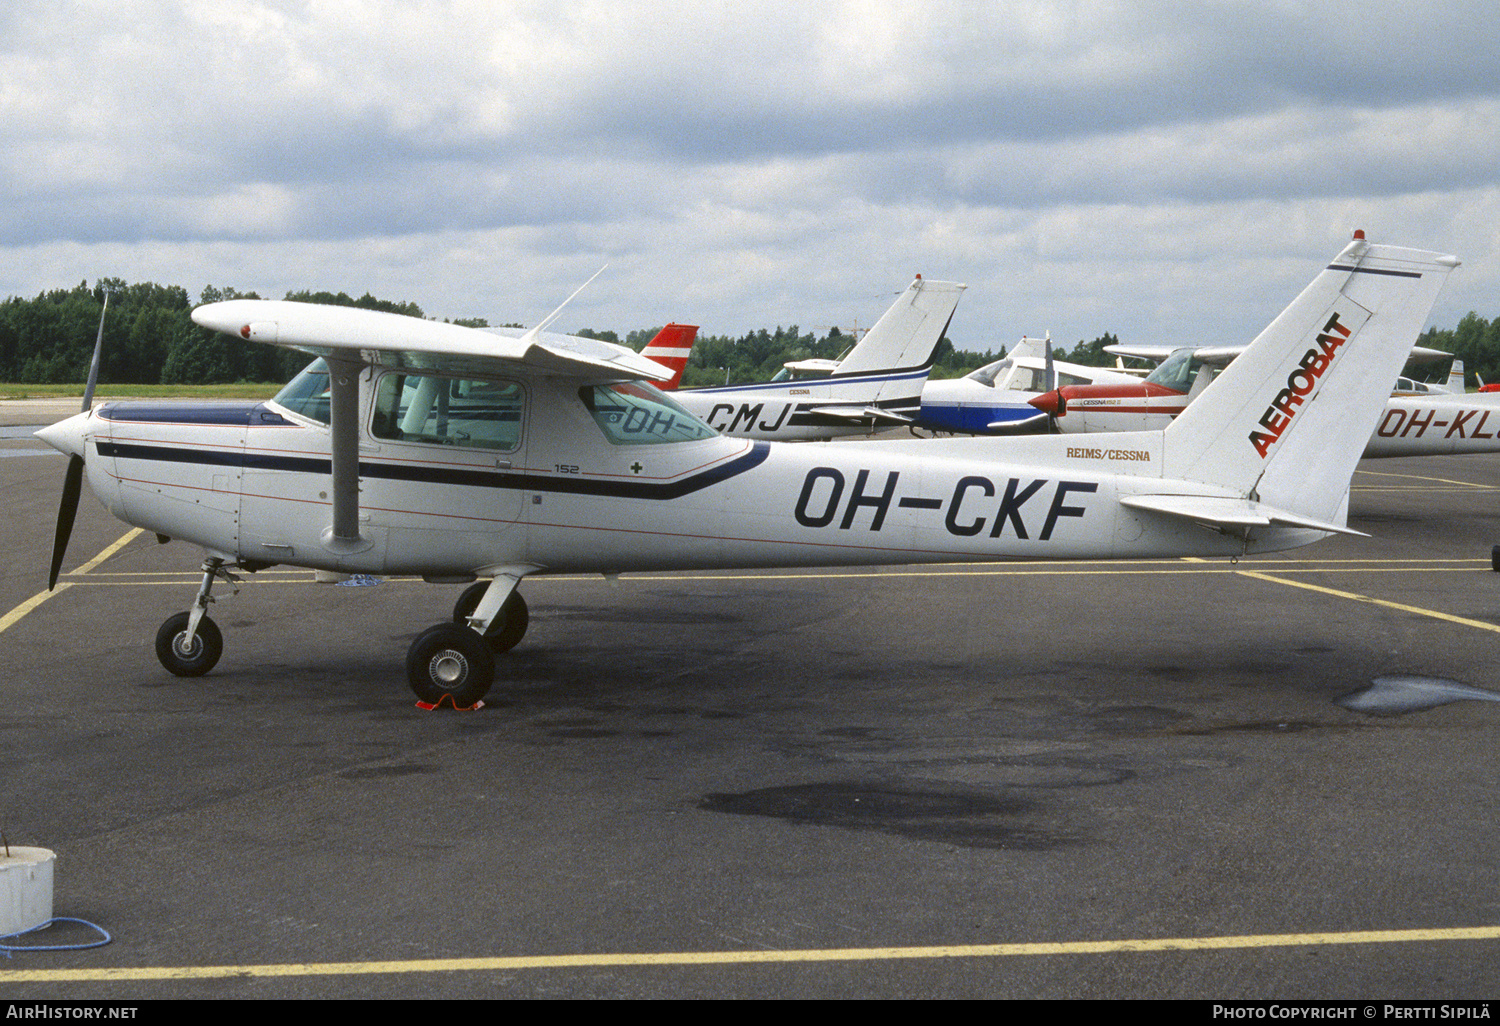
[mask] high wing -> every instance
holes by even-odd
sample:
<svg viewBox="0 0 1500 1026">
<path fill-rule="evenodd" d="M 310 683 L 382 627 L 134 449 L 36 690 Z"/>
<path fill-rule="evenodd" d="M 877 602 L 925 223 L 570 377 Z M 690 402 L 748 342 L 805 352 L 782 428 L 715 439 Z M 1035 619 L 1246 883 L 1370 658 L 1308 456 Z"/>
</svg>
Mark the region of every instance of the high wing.
<svg viewBox="0 0 1500 1026">
<path fill-rule="evenodd" d="M 1117 356 L 1149 360 L 1160 362 L 1182 349 L 1189 349 L 1195 362 L 1222 367 L 1244 351 L 1245 346 L 1211 346 L 1189 347 L 1157 345 L 1141 345 L 1117 344 L 1104 347 L 1104 351 Z"/>
<path fill-rule="evenodd" d="M 1161 362 L 1181 349 L 1190 349 L 1195 361 L 1222 367 L 1244 351 L 1245 345 L 1187 347 L 1179 346 L 1131 344 L 1116 344 L 1103 347 L 1104 351 L 1117 356 Z M 1426 363 L 1452 357 L 1450 353 L 1421 346 L 1412 346 L 1407 363 Z"/>
<path fill-rule="evenodd" d="M 397 369 L 435 369 L 479 376 L 492 376 L 523 369 L 541 373 L 592 379 L 668 381 L 673 371 L 625 347 L 602 341 L 536 330 L 504 329 L 486 330 L 363 309 L 288 301 L 240 299 L 210 304 L 193 309 L 192 319 L 201 326 L 250 340 L 297 349 L 311 354 Z"/>
</svg>

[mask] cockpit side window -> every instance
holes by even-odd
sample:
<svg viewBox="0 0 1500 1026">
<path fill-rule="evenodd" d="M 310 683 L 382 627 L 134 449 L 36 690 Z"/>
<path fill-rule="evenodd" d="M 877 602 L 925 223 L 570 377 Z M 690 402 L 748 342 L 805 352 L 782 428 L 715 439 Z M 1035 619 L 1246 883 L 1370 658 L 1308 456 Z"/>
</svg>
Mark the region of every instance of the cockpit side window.
<svg viewBox="0 0 1500 1026">
<path fill-rule="evenodd" d="M 390 440 L 509 451 L 519 448 L 525 391 L 515 382 L 447 378 L 434 375 L 390 373 L 382 376 L 377 385 L 371 431 L 375 438 Z"/>
<path fill-rule="evenodd" d="M 658 390 L 640 384 L 627 382 L 610 385 L 585 386 L 579 389 L 580 398 L 609 442 L 615 445 L 659 444 L 699 440 L 717 436 L 716 432 Z"/>
</svg>

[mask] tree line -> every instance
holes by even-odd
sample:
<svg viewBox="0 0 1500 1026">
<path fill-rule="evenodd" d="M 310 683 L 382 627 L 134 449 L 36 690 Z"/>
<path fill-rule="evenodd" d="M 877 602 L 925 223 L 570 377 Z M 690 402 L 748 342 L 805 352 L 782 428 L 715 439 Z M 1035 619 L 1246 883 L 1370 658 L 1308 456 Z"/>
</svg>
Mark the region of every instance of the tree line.
<svg viewBox="0 0 1500 1026">
<path fill-rule="evenodd" d="M 109 296 L 100 373 L 101 382 L 126 384 L 201 384 L 286 381 L 307 362 L 305 354 L 272 346 L 244 344 L 193 324 L 189 315 L 195 305 L 239 298 L 260 299 L 259 294 L 206 285 L 195 302 L 181 286 L 103 278 L 90 287 L 86 281 L 73 288 L 47 291 L 31 299 L 12 297 L 0 302 L 0 381 L 19 383 L 72 383 L 85 381 L 106 292 Z M 858 341 L 856 335 L 833 326 L 822 337 L 794 326 L 757 330 L 737 337 L 699 333 L 683 382 L 685 388 L 769 380 L 789 361 L 840 358 Z M 1490 322 L 1471 312 L 1453 329 L 1430 329 L 1417 341 L 1422 345 L 1454 353 L 1465 362 L 1469 380 L 1500 381 L 1500 318 Z M 958 377 L 1004 356 L 1007 349 L 976 351 L 960 349 L 945 335 L 935 353 L 933 377 Z M 287 300 L 341 305 L 425 317 L 418 304 L 305 289 L 285 294 Z M 1115 359 L 1102 349 L 1120 340 L 1108 331 L 1090 341 L 1080 340 L 1071 350 L 1055 347 L 1056 358 L 1093 366 L 1113 365 Z M 615 331 L 584 329 L 577 334 L 642 349 L 660 327 L 633 329 L 622 338 Z M 488 328 L 483 318 L 465 318 L 454 323 Z"/>
</svg>

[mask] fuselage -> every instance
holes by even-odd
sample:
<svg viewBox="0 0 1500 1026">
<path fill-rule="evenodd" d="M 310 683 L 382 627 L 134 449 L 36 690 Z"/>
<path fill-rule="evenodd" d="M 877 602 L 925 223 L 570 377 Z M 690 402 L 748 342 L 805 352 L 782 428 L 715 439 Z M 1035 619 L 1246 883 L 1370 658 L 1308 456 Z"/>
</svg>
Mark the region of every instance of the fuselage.
<svg viewBox="0 0 1500 1026">
<path fill-rule="evenodd" d="M 917 418 L 928 367 L 861 374 L 832 374 L 827 377 L 785 380 L 745 385 L 678 390 L 672 396 L 684 407 L 717 431 L 738 437 L 782 441 L 825 440 L 838 437 L 863 434 Z"/>
<path fill-rule="evenodd" d="M 331 440 L 316 385 L 267 403 L 110 403 L 74 420 L 92 489 L 110 510 L 130 524 L 200 545 L 235 562 L 287 564 L 372 574 L 483 575 L 488 567 L 525 564 L 542 572 L 612 572 L 637 570 L 1238 554 L 1303 545 L 1324 535 L 1305 529 L 1267 528 L 1246 541 L 1118 503 L 1122 496 L 1173 491 L 1178 485 L 1162 479 L 1162 434 L 1122 435 L 1107 447 L 1083 449 L 1067 438 L 909 440 L 800 445 L 739 440 L 708 431 L 647 386 L 588 386 L 545 375 L 510 381 L 473 381 L 390 371 L 361 375 L 358 545 L 329 546 Z"/>
</svg>

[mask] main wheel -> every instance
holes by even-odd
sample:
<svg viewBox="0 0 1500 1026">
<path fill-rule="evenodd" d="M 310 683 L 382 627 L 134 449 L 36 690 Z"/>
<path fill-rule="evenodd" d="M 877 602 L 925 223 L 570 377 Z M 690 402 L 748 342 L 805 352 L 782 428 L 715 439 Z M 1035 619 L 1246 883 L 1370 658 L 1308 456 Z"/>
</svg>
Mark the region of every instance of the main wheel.
<svg viewBox="0 0 1500 1026">
<path fill-rule="evenodd" d="M 174 675 L 185 677 L 203 676 L 214 667 L 222 655 L 223 645 L 222 635 L 216 624 L 206 615 L 201 618 L 190 645 L 186 643 L 187 627 L 190 615 L 187 611 L 170 616 L 159 628 L 155 642 L 155 650 L 161 664 Z"/>
<path fill-rule="evenodd" d="M 491 686 L 494 675 L 494 657 L 487 640 L 467 626 L 451 623 L 441 623 L 422 632 L 411 645 L 406 662 L 409 684 L 420 701 L 435 705 L 446 693 L 456 706 L 471 706 L 485 695 Z"/>
<path fill-rule="evenodd" d="M 529 609 L 518 589 L 511 592 L 484 636 L 495 655 L 511 650 L 524 636 L 529 624 Z M 489 585 L 485 581 L 471 586 L 465 590 L 455 604 L 453 612 L 453 622 L 464 624 L 477 607 Z"/>
</svg>

